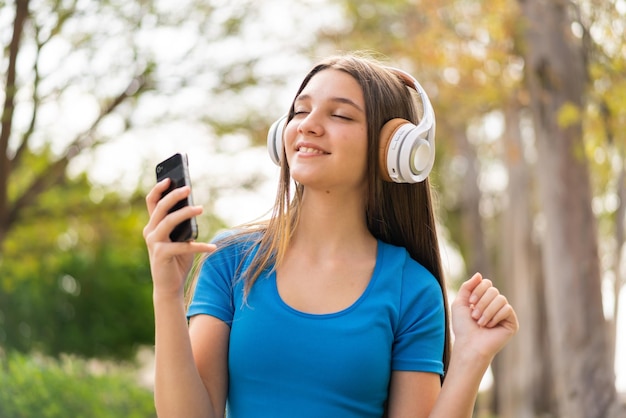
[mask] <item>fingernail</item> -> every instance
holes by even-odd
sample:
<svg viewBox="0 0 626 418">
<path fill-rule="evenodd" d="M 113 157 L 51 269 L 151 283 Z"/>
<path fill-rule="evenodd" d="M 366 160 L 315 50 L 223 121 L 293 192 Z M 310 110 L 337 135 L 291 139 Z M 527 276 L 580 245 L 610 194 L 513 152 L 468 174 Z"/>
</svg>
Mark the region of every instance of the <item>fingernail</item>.
<svg viewBox="0 0 626 418">
<path fill-rule="evenodd" d="M 478 309 L 474 309 L 471 314 L 472 318 L 477 319 L 480 317 L 481 313 Z"/>
<path fill-rule="evenodd" d="M 474 294 L 471 295 L 469 300 L 470 304 L 475 304 L 478 300 L 478 296 Z"/>
<path fill-rule="evenodd" d="M 486 322 L 486 320 L 484 316 L 481 316 L 478 320 L 477 322 L 479 326 L 484 326 Z"/>
</svg>

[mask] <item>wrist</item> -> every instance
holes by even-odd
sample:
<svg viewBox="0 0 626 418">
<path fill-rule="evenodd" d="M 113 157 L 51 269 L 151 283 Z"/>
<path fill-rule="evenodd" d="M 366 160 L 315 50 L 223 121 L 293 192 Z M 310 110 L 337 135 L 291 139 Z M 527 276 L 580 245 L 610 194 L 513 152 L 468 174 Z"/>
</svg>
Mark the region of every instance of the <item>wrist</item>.
<svg viewBox="0 0 626 418">
<path fill-rule="evenodd" d="M 483 352 L 474 348 L 471 344 L 465 344 L 461 341 L 458 340 L 454 342 L 451 355 L 451 363 L 455 363 L 459 367 L 467 368 L 470 367 L 479 371 L 485 372 L 493 360 L 494 356 Z"/>
<path fill-rule="evenodd" d="M 456 340 L 453 347 L 449 365 L 446 373 L 441 392 L 429 417 L 471 417 L 481 382 L 492 360 L 492 356 L 485 355 L 468 344 L 460 340 Z"/>
<path fill-rule="evenodd" d="M 173 290 L 161 290 L 154 288 L 153 291 L 153 302 L 155 305 L 166 304 L 184 304 L 184 296 L 183 291 Z"/>
</svg>

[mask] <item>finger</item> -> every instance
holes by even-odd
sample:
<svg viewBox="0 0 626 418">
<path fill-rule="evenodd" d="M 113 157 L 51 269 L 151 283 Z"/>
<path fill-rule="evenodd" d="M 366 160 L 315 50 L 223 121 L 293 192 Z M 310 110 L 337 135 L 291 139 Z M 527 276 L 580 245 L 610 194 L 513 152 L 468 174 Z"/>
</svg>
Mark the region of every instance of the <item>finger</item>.
<svg viewBox="0 0 626 418">
<path fill-rule="evenodd" d="M 150 191 L 146 196 L 146 204 L 148 211 L 149 215 L 151 215 L 162 196 L 163 192 L 165 192 L 169 186 L 171 180 L 169 178 L 165 178 L 156 184 Z"/>
<path fill-rule="evenodd" d="M 486 297 L 491 298 L 492 295 L 496 295 L 492 299 L 488 304 L 481 308 L 474 308 L 473 314 L 478 311 L 480 313 L 477 319 L 477 324 L 480 326 L 484 326 L 491 322 L 503 307 L 507 305 L 508 303 L 506 299 L 503 295 L 497 294 L 490 289 L 485 296 Z"/>
<path fill-rule="evenodd" d="M 480 284 L 483 279 L 481 273 L 475 273 L 473 276 L 462 284 L 455 298 L 455 303 L 459 303 L 465 306 L 469 306 L 470 302 L 469 301 L 470 298 L 474 289 Z"/>
<path fill-rule="evenodd" d="M 163 217 L 180 201 L 186 199 L 190 195 L 191 191 L 190 186 L 183 186 L 174 189 L 165 196 L 161 197 L 157 200 L 155 208 L 155 212 L 163 213 Z"/>
<path fill-rule="evenodd" d="M 492 303 L 500 294 L 499 290 L 492 286 L 486 289 L 475 303 L 471 304 L 472 308 L 481 312 L 484 312 L 488 305 Z M 473 296 L 476 296 L 476 291 L 470 299 L 473 300 Z"/>
<path fill-rule="evenodd" d="M 186 254 L 205 253 L 210 253 L 214 252 L 217 248 L 215 244 L 200 242 L 191 241 L 187 242 L 175 242 L 168 244 L 167 249 L 168 253 L 172 256 L 182 255 Z"/>
<path fill-rule="evenodd" d="M 515 312 L 513 308 L 510 304 L 506 303 L 494 316 L 484 327 L 491 328 L 501 325 L 508 328 L 514 332 L 518 330 L 519 326 L 517 318 Z"/>
<path fill-rule="evenodd" d="M 520 327 L 517 321 L 517 315 L 515 314 L 515 310 L 507 300 L 502 306 L 493 316 L 489 322 L 484 327 L 491 328 L 500 325 L 505 326 L 515 331 Z M 501 297 L 506 300 L 504 296 Z"/>
<path fill-rule="evenodd" d="M 486 293 L 489 289 L 493 288 L 493 284 L 491 280 L 483 278 L 481 282 L 474 288 L 471 295 L 469 299 L 470 304 L 476 305 L 479 301 Z"/>
<path fill-rule="evenodd" d="M 179 201 L 184 199 L 192 192 L 188 186 L 183 186 L 185 187 L 176 188 L 165 196 L 161 198 L 161 195 L 157 195 L 156 201 L 151 213 L 150 214 L 150 219 L 146 228 L 149 232 L 157 228 L 157 227 L 168 214 L 169 210 Z M 152 191 L 156 192 L 161 189 L 155 187 Z M 166 190 L 167 189 L 163 189 L 162 192 Z"/>
<path fill-rule="evenodd" d="M 194 217 L 202 214 L 203 210 L 202 206 L 186 206 L 167 215 L 166 215 L 153 230 L 153 239 L 160 241 L 170 241 L 169 237 L 171 233 L 177 225 Z"/>
<path fill-rule="evenodd" d="M 154 272 L 164 268 L 171 269 L 182 269 L 187 273 L 192 266 L 194 257 L 198 254 L 210 254 L 217 250 L 216 245 L 202 242 L 195 242 L 158 242 L 150 247 L 149 256 L 151 268 Z"/>
</svg>

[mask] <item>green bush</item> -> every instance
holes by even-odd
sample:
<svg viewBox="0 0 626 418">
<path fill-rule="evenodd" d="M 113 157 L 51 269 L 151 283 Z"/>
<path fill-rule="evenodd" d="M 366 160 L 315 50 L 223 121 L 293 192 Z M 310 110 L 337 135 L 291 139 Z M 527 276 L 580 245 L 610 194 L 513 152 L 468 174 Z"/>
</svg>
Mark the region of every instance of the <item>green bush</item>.
<svg viewBox="0 0 626 418">
<path fill-rule="evenodd" d="M 130 372 L 122 368 L 117 368 L 104 374 L 96 374 L 89 370 L 89 365 L 87 361 L 70 357 L 57 360 L 41 357 L 13 353 L 0 356 L 0 417 L 5 418 L 84 418 L 144 418 L 156 416 L 152 392 L 139 386 Z"/>
</svg>

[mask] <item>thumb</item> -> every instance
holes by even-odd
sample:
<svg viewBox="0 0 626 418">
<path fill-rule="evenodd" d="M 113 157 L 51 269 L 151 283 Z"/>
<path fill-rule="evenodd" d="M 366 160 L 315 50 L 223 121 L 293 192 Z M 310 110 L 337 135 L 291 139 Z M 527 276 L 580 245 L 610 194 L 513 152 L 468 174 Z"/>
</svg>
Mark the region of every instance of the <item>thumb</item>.
<svg viewBox="0 0 626 418">
<path fill-rule="evenodd" d="M 469 300 L 473 291 L 481 282 L 483 278 L 481 273 L 477 272 L 469 279 L 462 284 L 455 298 L 455 302 L 465 306 L 469 306 L 470 304 Z"/>
</svg>

